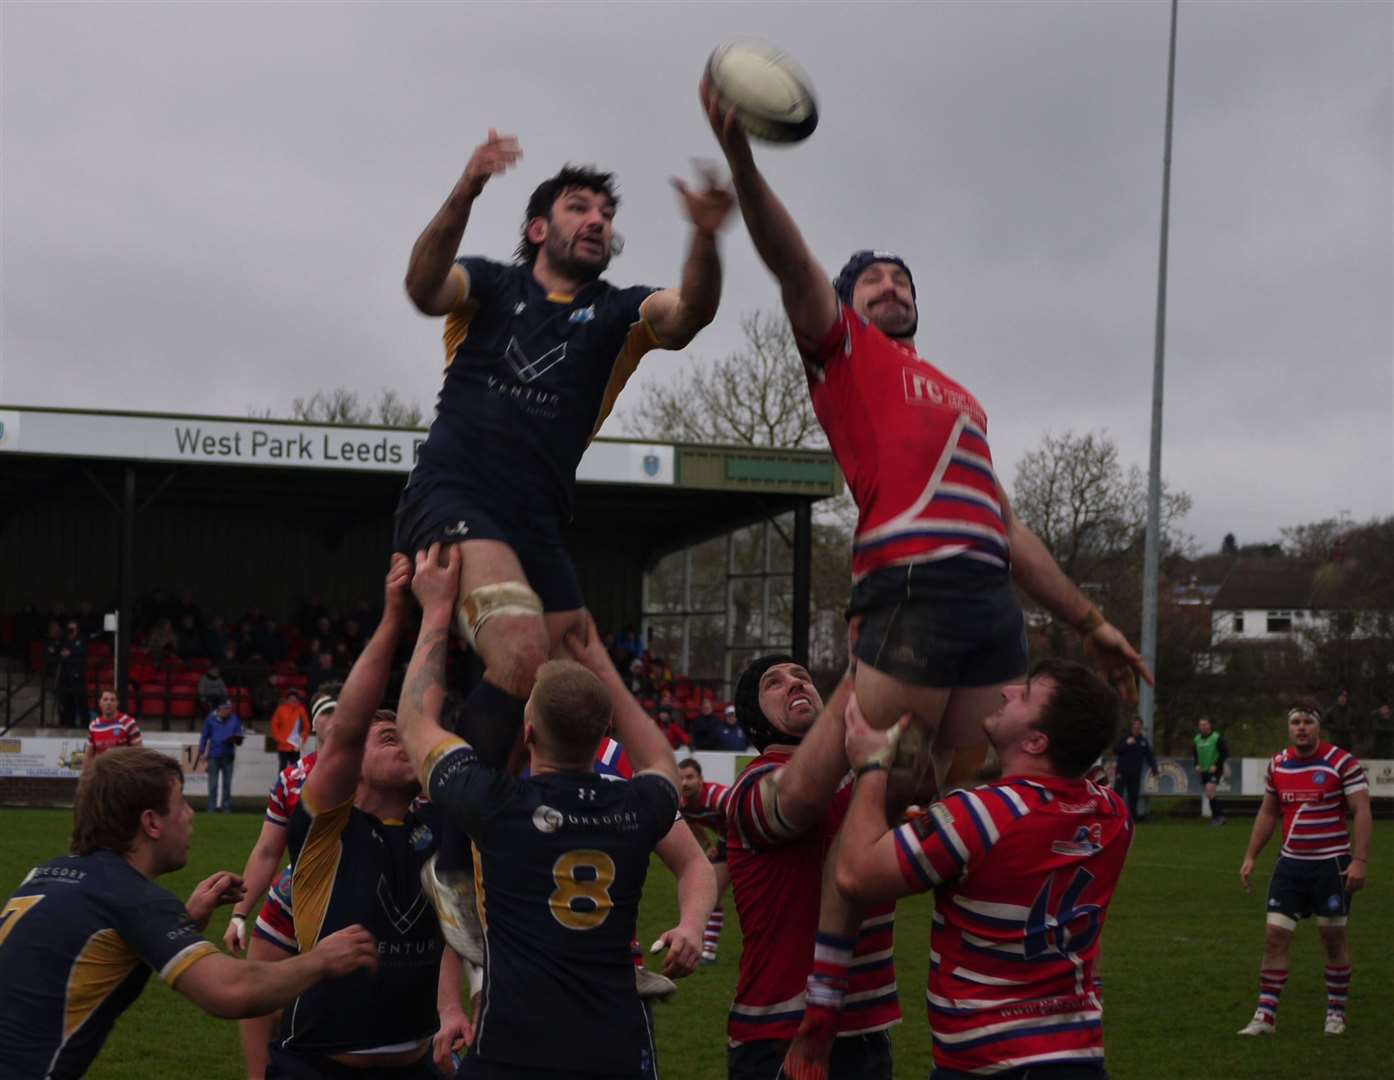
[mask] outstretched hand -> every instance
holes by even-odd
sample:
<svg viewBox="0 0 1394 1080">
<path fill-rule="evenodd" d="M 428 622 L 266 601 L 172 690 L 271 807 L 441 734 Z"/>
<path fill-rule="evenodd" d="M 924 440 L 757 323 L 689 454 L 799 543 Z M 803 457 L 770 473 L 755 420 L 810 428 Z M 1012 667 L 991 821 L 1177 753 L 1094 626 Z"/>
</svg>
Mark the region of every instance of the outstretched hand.
<svg viewBox="0 0 1394 1080">
<path fill-rule="evenodd" d="M 186 909 L 196 926 L 201 930 L 205 929 L 216 907 L 237 902 L 245 896 L 245 887 L 240 876 L 229 871 L 221 871 L 210 876 L 199 883 L 192 892 L 186 904 Z"/>
<path fill-rule="evenodd" d="M 1155 685 L 1154 678 L 1150 670 L 1122 632 L 1106 620 L 1092 629 L 1083 639 L 1084 653 L 1125 702 L 1132 704 L 1138 701 L 1137 677 L 1141 677 L 1150 686 Z"/>
<path fill-rule="evenodd" d="M 753 156 L 748 136 L 740 124 L 735 106 L 727 106 L 723 111 L 719 94 L 704 75 L 699 84 L 699 100 L 719 144 L 733 169 L 747 167 L 753 165 Z"/>
<path fill-rule="evenodd" d="M 393 553 L 385 582 L 384 613 L 385 617 L 401 617 L 406 615 L 410 602 L 411 594 L 412 564 L 407 555 L 400 553 Z"/>
<path fill-rule="evenodd" d="M 461 555 L 458 544 L 445 545 L 443 552 L 441 543 L 434 543 L 428 549 L 417 552 L 414 572 L 411 578 L 411 590 L 425 612 L 436 611 L 443 607 L 453 611 L 458 593 L 460 577 Z"/>
<path fill-rule="evenodd" d="M 474 150 L 459 183 L 460 188 L 471 198 L 477 198 L 491 177 L 503 173 L 513 166 L 523 156 L 517 137 L 510 135 L 500 135 L 496 130 L 491 128 L 485 141 Z"/>
<path fill-rule="evenodd" d="M 599 677 L 614 673 L 615 669 L 591 613 L 587 610 L 583 612 L 584 624 L 580 630 L 568 630 L 563 637 L 563 643 L 572 658 Z"/>
<path fill-rule="evenodd" d="M 673 178 L 671 182 L 683 201 L 686 214 L 698 232 L 711 236 L 716 234 L 726 221 L 735 204 L 734 193 L 710 163 L 698 162 L 696 167 L 704 186 L 699 190 L 690 189 L 681 178 Z"/>
</svg>

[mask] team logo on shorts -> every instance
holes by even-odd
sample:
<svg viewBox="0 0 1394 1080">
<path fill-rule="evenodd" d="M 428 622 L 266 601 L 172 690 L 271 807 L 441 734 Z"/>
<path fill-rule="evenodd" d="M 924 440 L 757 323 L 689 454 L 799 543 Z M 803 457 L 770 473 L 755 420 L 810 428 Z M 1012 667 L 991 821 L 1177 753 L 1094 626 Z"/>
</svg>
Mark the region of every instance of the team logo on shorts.
<svg viewBox="0 0 1394 1080">
<path fill-rule="evenodd" d="M 559 810 L 542 804 L 533 812 L 532 823 L 537 830 L 545 834 L 555 833 L 563 824 L 563 816 Z"/>
<path fill-rule="evenodd" d="M 1332 895 L 1328 901 L 1328 906 L 1329 910 L 1336 911 L 1340 909 L 1341 905 L 1340 897 L 1336 895 Z"/>
</svg>

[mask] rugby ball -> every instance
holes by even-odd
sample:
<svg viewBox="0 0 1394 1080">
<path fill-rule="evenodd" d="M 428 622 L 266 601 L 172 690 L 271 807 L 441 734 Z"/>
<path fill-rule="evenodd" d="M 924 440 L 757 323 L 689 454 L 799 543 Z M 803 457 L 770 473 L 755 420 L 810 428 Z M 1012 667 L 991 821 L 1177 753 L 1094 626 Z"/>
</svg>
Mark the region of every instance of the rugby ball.
<svg viewBox="0 0 1394 1080">
<path fill-rule="evenodd" d="M 734 42 L 719 46 L 710 56 L 706 68 L 706 80 L 716 92 L 723 115 L 732 105 L 736 108 L 737 121 L 750 137 L 770 142 L 791 143 L 806 139 L 818 125 L 818 110 L 812 84 L 804 73 L 787 54 L 767 44 L 759 42 Z"/>
</svg>

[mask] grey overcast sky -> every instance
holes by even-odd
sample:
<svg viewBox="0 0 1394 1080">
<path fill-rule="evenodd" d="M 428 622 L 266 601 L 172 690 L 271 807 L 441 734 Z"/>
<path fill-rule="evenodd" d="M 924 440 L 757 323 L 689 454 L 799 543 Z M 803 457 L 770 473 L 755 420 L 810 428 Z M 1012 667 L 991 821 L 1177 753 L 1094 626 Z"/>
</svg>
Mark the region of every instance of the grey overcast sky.
<svg viewBox="0 0 1394 1080">
<path fill-rule="evenodd" d="M 667 179 L 717 151 L 694 99 L 707 52 L 724 39 L 755 36 L 780 44 L 811 72 L 823 108 L 819 131 L 802 146 L 760 152 L 760 161 L 831 273 L 855 247 L 894 247 L 912 264 L 921 298 L 920 350 L 982 399 L 1003 480 L 1044 432 L 1108 428 L 1131 463 L 1147 464 L 1168 9 L 1164 0 L 1105 3 L 769 4 L 3 4 L 0 9 L 1 402 L 17 404 L 245 415 L 250 406 L 285 410 L 293 397 L 342 383 L 370 395 L 386 384 L 429 406 L 441 376 L 440 326 L 415 314 L 400 286 L 409 248 L 490 126 L 519 134 L 526 159 L 477 203 L 463 250 L 507 257 L 530 189 L 567 159 L 618 170 L 627 249 L 608 275 L 620 283 L 675 284 L 687 236 Z M 1209 550 L 1230 530 L 1245 542 L 1276 537 L 1279 527 L 1349 511 L 1357 519 L 1394 513 L 1394 12 L 1390 3 L 1209 2 L 1181 3 L 1173 185 L 1164 475 L 1196 501 L 1185 527 Z M 639 382 L 739 347 L 739 314 L 777 304 L 777 294 L 738 222 L 726 237 L 723 311 L 687 354 L 651 353 Z M 623 406 L 605 433 L 625 434 Z"/>
</svg>

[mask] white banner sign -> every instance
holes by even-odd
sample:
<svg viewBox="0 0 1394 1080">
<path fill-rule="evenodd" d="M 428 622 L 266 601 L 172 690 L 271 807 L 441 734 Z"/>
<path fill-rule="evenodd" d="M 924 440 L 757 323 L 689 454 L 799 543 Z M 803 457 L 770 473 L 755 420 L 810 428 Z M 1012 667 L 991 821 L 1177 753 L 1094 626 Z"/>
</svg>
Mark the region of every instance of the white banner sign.
<svg viewBox="0 0 1394 1080">
<path fill-rule="evenodd" d="M 425 431 L 240 420 L 0 409 L 0 452 L 137 460 L 312 468 L 372 472 L 405 473 L 411 469 L 427 436 Z M 674 481 L 674 450 L 673 446 L 597 440 L 587 450 L 577 471 L 580 482 L 672 485 Z"/>
</svg>

